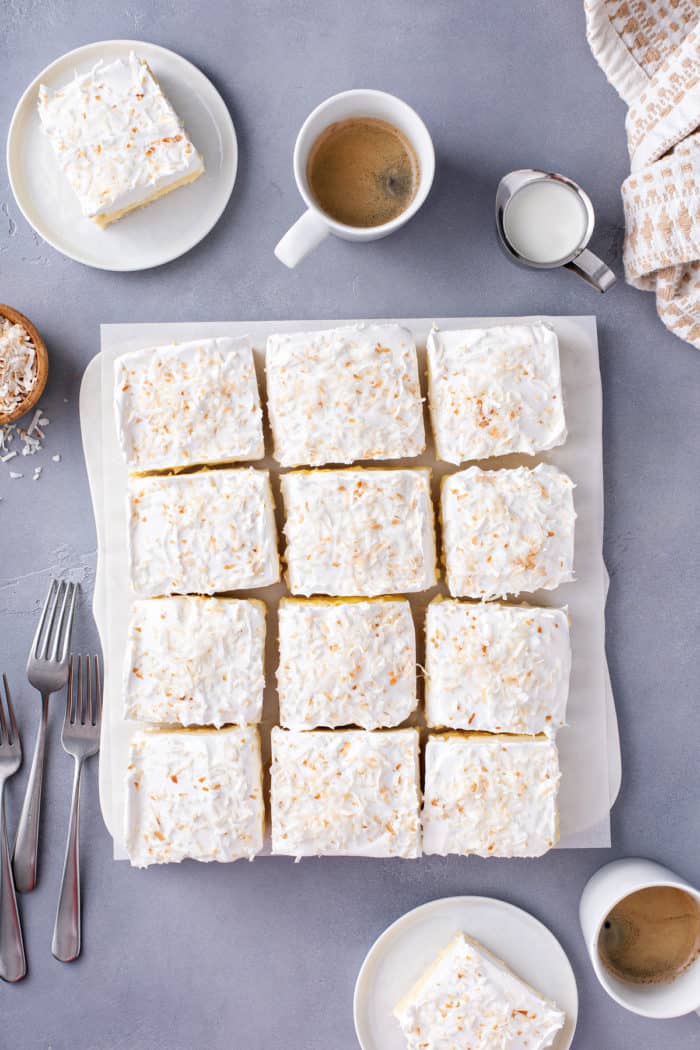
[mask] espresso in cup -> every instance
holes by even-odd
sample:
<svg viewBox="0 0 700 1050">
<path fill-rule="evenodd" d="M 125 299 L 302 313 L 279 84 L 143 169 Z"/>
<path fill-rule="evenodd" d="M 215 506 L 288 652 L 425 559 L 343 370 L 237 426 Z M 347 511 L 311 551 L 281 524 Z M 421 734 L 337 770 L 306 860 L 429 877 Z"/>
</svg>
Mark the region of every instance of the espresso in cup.
<svg viewBox="0 0 700 1050">
<path fill-rule="evenodd" d="M 656 984 L 670 982 L 687 970 L 700 953 L 700 906 L 695 898 L 680 888 L 661 885 L 641 889 L 629 895 L 615 905 L 607 915 L 599 934 L 598 949 L 603 965 L 618 979 L 635 984 Z"/>
<path fill-rule="evenodd" d="M 348 226 L 364 228 L 380 226 L 395 219 L 404 212 L 415 198 L 420 182 L 420 166 L 415 150 L 405 135 L 389 122 L 371 117 L 352 117 L 332 124 L 323 131 L 311 148 L 307 165 L 307 178 L 310 191 L 319 207 L 332 219 Z"/>
</svg>

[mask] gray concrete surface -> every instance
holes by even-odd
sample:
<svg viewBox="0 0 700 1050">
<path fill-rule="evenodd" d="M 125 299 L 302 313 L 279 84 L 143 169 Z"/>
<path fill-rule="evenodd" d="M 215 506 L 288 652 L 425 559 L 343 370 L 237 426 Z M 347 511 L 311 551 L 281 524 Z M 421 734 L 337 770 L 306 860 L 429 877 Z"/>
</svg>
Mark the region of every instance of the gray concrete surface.
<svg viewBox="0 0 700 1050">
<path fill-rule="evenodd" d="M 652 298 L 620 284 L 603 299 L 567 273 L 537 274 L 516 270 L 498 251 L 492 227 L 492 198 L 501 173 L 522 165 L 549 167 L 571 174 L 589 190 L 600 217 L 593 245 L 621 271 L 622 215 L 618 187 L 627 171 L 624 108 L 589 54 L 579 0 L 486 3 L 410 0 L 185 2 L 145 0 L 143 5 L 0 0 L 0 127 L 5 133 L 16 98 L 37 71 L 68 49 L 99 38 L 140 37 L 180 51 L 209 74 L 230 106 L 240 139 L 240 172 L 230 205 L 214 232 L 190 254 L 159 270 L 121 275 L 89 270 L 58 255 L 34 236 L 13 202 L 4 168 L 0 174 L 0 299 L 29 314 L 47 339 L 53 367 L 44 405 L 50 420 L 41 481 L 13 480 L 0 464 L 0 665 L 14 685 L 28 752 L 40 707 L 22 677 L 25 655 L 48 579 L 57 566 L 81 578 L 85 586 L 76 639 L 83 648 L 97 644 L 89 610 L 95 559 L 95 539 L 81 450 L 77 406 L 80 375 L 97 348 L 99 322 L 437 314 L 598 313 L 605 402 L 606 556 L 612 579 L 608 610 L 608 650 L 621 727 L 625 781 L 613 815 L 613 850 L 556 852 L 536 862 L 429 859 L 415 864 L 342 860 L 177 867 L 140 873 L 111 860 L 111 843 L 99 815 L 94 763 L 84 781 L 82 834 L 85 951 L 80 962 L 67 968 L 52 960 L 49 949 L 67 814 L 71 767 L 58 742 L 60 700 L 53 707 L 39 888 L 22 902 L 30 975 L 19 987 L 0 986 L 0 1049 L 10 1050 L 352 1050 L 352 984 L 363 956 L 377 934 L 405 910 L 438 896 L 467 893 L 495 894 L 533 911 L 559 936 L 575 967 L 581 1000 L 576 1050 L 690 1050 L 700 1045 L 700 1021 L 693 1016 L 661 1024 L 627 1015 L 599 990 L 585 955 L 576 917 L 579 894 L 588 876 L 606 860 L 633 853 L 657 857 L 700 884 L 697 685 L 699 553 L 700 354 L 669 335 L 657 319 Z M 439 164 L 434 189 L 424 211 L 398 235 L 370 246 L 328 242 L 293 273 L 273 259 L 273 244 L 301 210 L 289 167 L 295 132 L 309 109 L 330 93 L 353 86 L 385 87 L 416 105 L 434 135 Z M 16 823 L 28 763 L 8 793 L 9 822 Z"/>
</svg>

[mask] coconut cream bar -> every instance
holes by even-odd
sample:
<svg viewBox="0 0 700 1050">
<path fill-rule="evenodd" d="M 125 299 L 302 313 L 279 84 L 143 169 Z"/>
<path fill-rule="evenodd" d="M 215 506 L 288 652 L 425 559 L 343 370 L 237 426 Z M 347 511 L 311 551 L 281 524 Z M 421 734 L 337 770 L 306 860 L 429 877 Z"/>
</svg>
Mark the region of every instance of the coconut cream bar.
<svg viewBox="0 0 700 1050">
<path fill-rule="evenodd" d="M 320 855 L 357 855 L 379 857 L 418 857 L 420 853 L 419 787 L 419 740 L 416 728 L 372 733 L 361 730 L 297 732 L 273 727 L 271 781 L 272 852 L 297 857 Z"/>
<path fill-rule="evenodd" d="M 227 862 L 242 858 L 252 859 L 263 847 L 264 807 L 259 733 L 254 727 L 223 729 L 138 732 L 131 741 L 126 782 L 125 841 L 131 864 L 137 867 L 176 862 L 186 859 Z"/>
<path fill-rule="evenodd" d="M 264 456 L 262 413 L 251 344 L 248 338 L 218 337 L 144 349 L 122 355 L 115 360 L 115 405 L 118 434 L 125 460 L 131 472 L 145 472 L 259 459 Z"/>
<path fill-rule="evenodd" d="M 197 725 L 249 724 L 259 722 L 262 716 L 266 622 L 266 608 L 261 601 L 177 596 L 134 601 L 131 612 L 124 666 L 125 717 L 150 723 Z"/>
<path fill-rule="evenodd" d="M 499 958 L 462 932 L 458 932 L 441 952 L 393 1011 L 403 1033 L 407 1050 L 539 1050 L 549 1047 L 566 1022 L 565 1014 L 552 1002 L 546 999 L 518 977 Z"/>
<path fill-rule="evenodd" d="M 357 726 L 369 730 L 400 725 L 416 708 L 416 659 L 414 623 L 408 600 L 383 598 L 372 601 L 319 599 L 313 600 L 282 598 L 278 615 L 280 660 L 277 675 L 281 725 L 286 728 L 299 730 L 326 727 Z"/>
<path fill-rule="evenodd" d="M 248 467 L 166 476 L 131 477 L 128 482 L 128 533 L 131 580 L 135 594 L 141 598 L 173 594 L 211 594 L 265 586 L 279 581 L 279 567 L 272 495 L 268 472 Z"/>
<path fill-rule="evenodd" d="M 68 180 L 77 198 L 84 216 L 105 227 L 132 211 L 198 178 L 204 172 L 204 163 L 189 138 L 178 116 L 163 92 L 146 62 L 131 52 L 127 58 L 107 63 L 100 61 L 89 72 L 79 75 L 63 87 L 52 91 L 42 84 L 39 90 L 38 111 L 43 131 L 48 137 L 61 170 Z"/>
<path fill-rule="evenodd" d="M 275 334 L 268 338 L 266 357 L 268 407 L 275 448 L 274 455 L 282 466 L 313 466 L 331 463 L 342 464 L 362 460 L 400 459 L 419 455 L 426 448 L 415 342 L 410 332 L 396 324 L 372 325 L 368 324 L 308 333 Z"/>
<path fill-rule="evenodd" d="M 561 384 L 558 340 L 553 330 L 542 323 L 506 325 L 456 331 L 432 330 L 427 345 L 430 411 L 438 458 L 454 464 L 519 452 L 531 454 L 562 444 L 567 436 Z"/>
<path fill-rule="evenodd" d="M 521 468 L 486 471 L 473 467 L 444 478 L 441 491 L 441 511 L 444 555 L 449 589 L 452 595 L 486 599 L 553 588 L 574 578 L 573 568 L 575 515 L 572 480 L 549 464 L 540 464 L 535 469 Z"/>
<path fill-rule="evenodd" d="M 558 840 L 557 794 L 560 777 L 557 747 L 547 736 L 521 737 L 480 734 L 449 733 L 429 736 L 425 754 L 425 798 L 423 812 L 423 847 L 426 854 L 474 854 L 484 857 L 535 857 L 546 853 Z"/>
<path fill-rule="evenodd" d="M 531 734 L 554 731 L 564 725 L 569 686 L 571 655 L 568 618 L 565 609 L 505 605 L 497 603 L 474 603 L 436 599 L 428 606 L 426 618 L 426 718 L 429 726 L 498 733 Z"/>
<path fill-rule="evenodd" d="M 434 527 L 430 488 L 430 471 L 426 469 L 372 469 L 304 471 L 283 475 L 280 480 L 286 513 L 285 524 L 287 575 L 290 592 L 301 595 L 368 596 L 421 591 L 433 586 L 437 580 Z"/>
</svg>

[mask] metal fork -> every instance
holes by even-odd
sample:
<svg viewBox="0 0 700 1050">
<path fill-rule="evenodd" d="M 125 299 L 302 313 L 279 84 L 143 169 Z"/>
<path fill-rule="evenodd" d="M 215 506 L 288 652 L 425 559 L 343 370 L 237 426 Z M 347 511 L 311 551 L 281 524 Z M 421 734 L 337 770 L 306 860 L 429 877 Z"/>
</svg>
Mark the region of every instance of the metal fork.
<svg viewBox="0 0 700 1050">
<path fill-rule="evenodd" d="M 0 978 L 10 982 L 18 981 L 26 975 L 26 963 L 21 926 L 9 854 L 4 799 L 5 782 L 18 771 L 22 760 L 21 741 L 16 722 L 7 677 L 2 675 L 8 714 L 7 719 L 0 694 Z"/>
<path fill-rule="evenodd" d="M 79 808 L 81 775 L 84 761 L 99 751 L 99 744 L 102 704 L 99 661 L 97 656 L 91 657 L 72 656 L 68 682 L 66 713 L 62 734 L 63 749 L 74 758 L 75 766 L 69 828 L 61 887 L 52 942 L 52 953 L 60 962 L 71 962 L 79 956 L 81 948 L 81 923 L 79 855 Z"/>
<path fill-rule="evenodd" d="M 14 849 L 13 862 L 16 889 L 26 893 L 36 886 L 38 839 L 49 696 L 65 687 L 68 675 L 68 658 L 77 591 L 77 584 L 53 580 L 50 587 L 28 658 L 27 671 L 30 684 L 40 692 L 42 700 L 42 712 L 27 786 L 20 817 Z"/>
</svg>

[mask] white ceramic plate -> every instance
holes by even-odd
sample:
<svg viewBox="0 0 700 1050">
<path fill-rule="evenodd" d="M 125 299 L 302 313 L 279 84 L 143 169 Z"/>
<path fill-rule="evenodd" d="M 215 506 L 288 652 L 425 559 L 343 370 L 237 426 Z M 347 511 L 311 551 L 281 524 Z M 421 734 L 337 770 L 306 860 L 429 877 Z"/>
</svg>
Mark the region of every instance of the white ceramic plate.
<svg viewBox="0 0 700 1050">
<path fill-rule="evenodd" d="M 432 901 L 402 916 L 379 937 L 370 950 L 358 975 L 354 997 L 354 1019 L 357 1036 L 362 1050 L 406 1050 L 406 1044 L 391 1010 L 457 932 L 465 932 L 502 960 L 520 977 L 547 998 L 553 1000 L 566 1015 L 566 1023 L 552 1045 L 552 1050 L 568 1050 L 572 1042 L 578 1014 L 578 994 L 574 974 L 566 954 L 552 933 L 529 913 L 498 899 L 474 896 L 461 896 Z"/>
<path fill-rule="evenodd" d="M 81 263 L 101 269 L 129 272 L 161 265 L 185 253 L 207 235 L 221 215 L 231 195 L 237 171 L 238 151 L 234 126 L 223 99 L 205 75 L 184 58 L 162 47 L 139 41 L 120 40 L 91 43 L 68 53 L 44 69 L 27 88 L 14 111 L 7 140 L 7 165 L 11 187 L 20 210 L 38 234 L 61 253 Z M 110 60 L 127 56 L 131 49 L 147 61 L 204 159 L 206 171 L 198 180 L 131 214 L 104 230 L 83 216 L 69 183 L 57 166 L 50 143 L 41 130 L 37 109 L 38 88 L 42 82 L 52 89 L 67 83 L 76 72 L 86 72 L 101 59 Z"/>
</svg>

